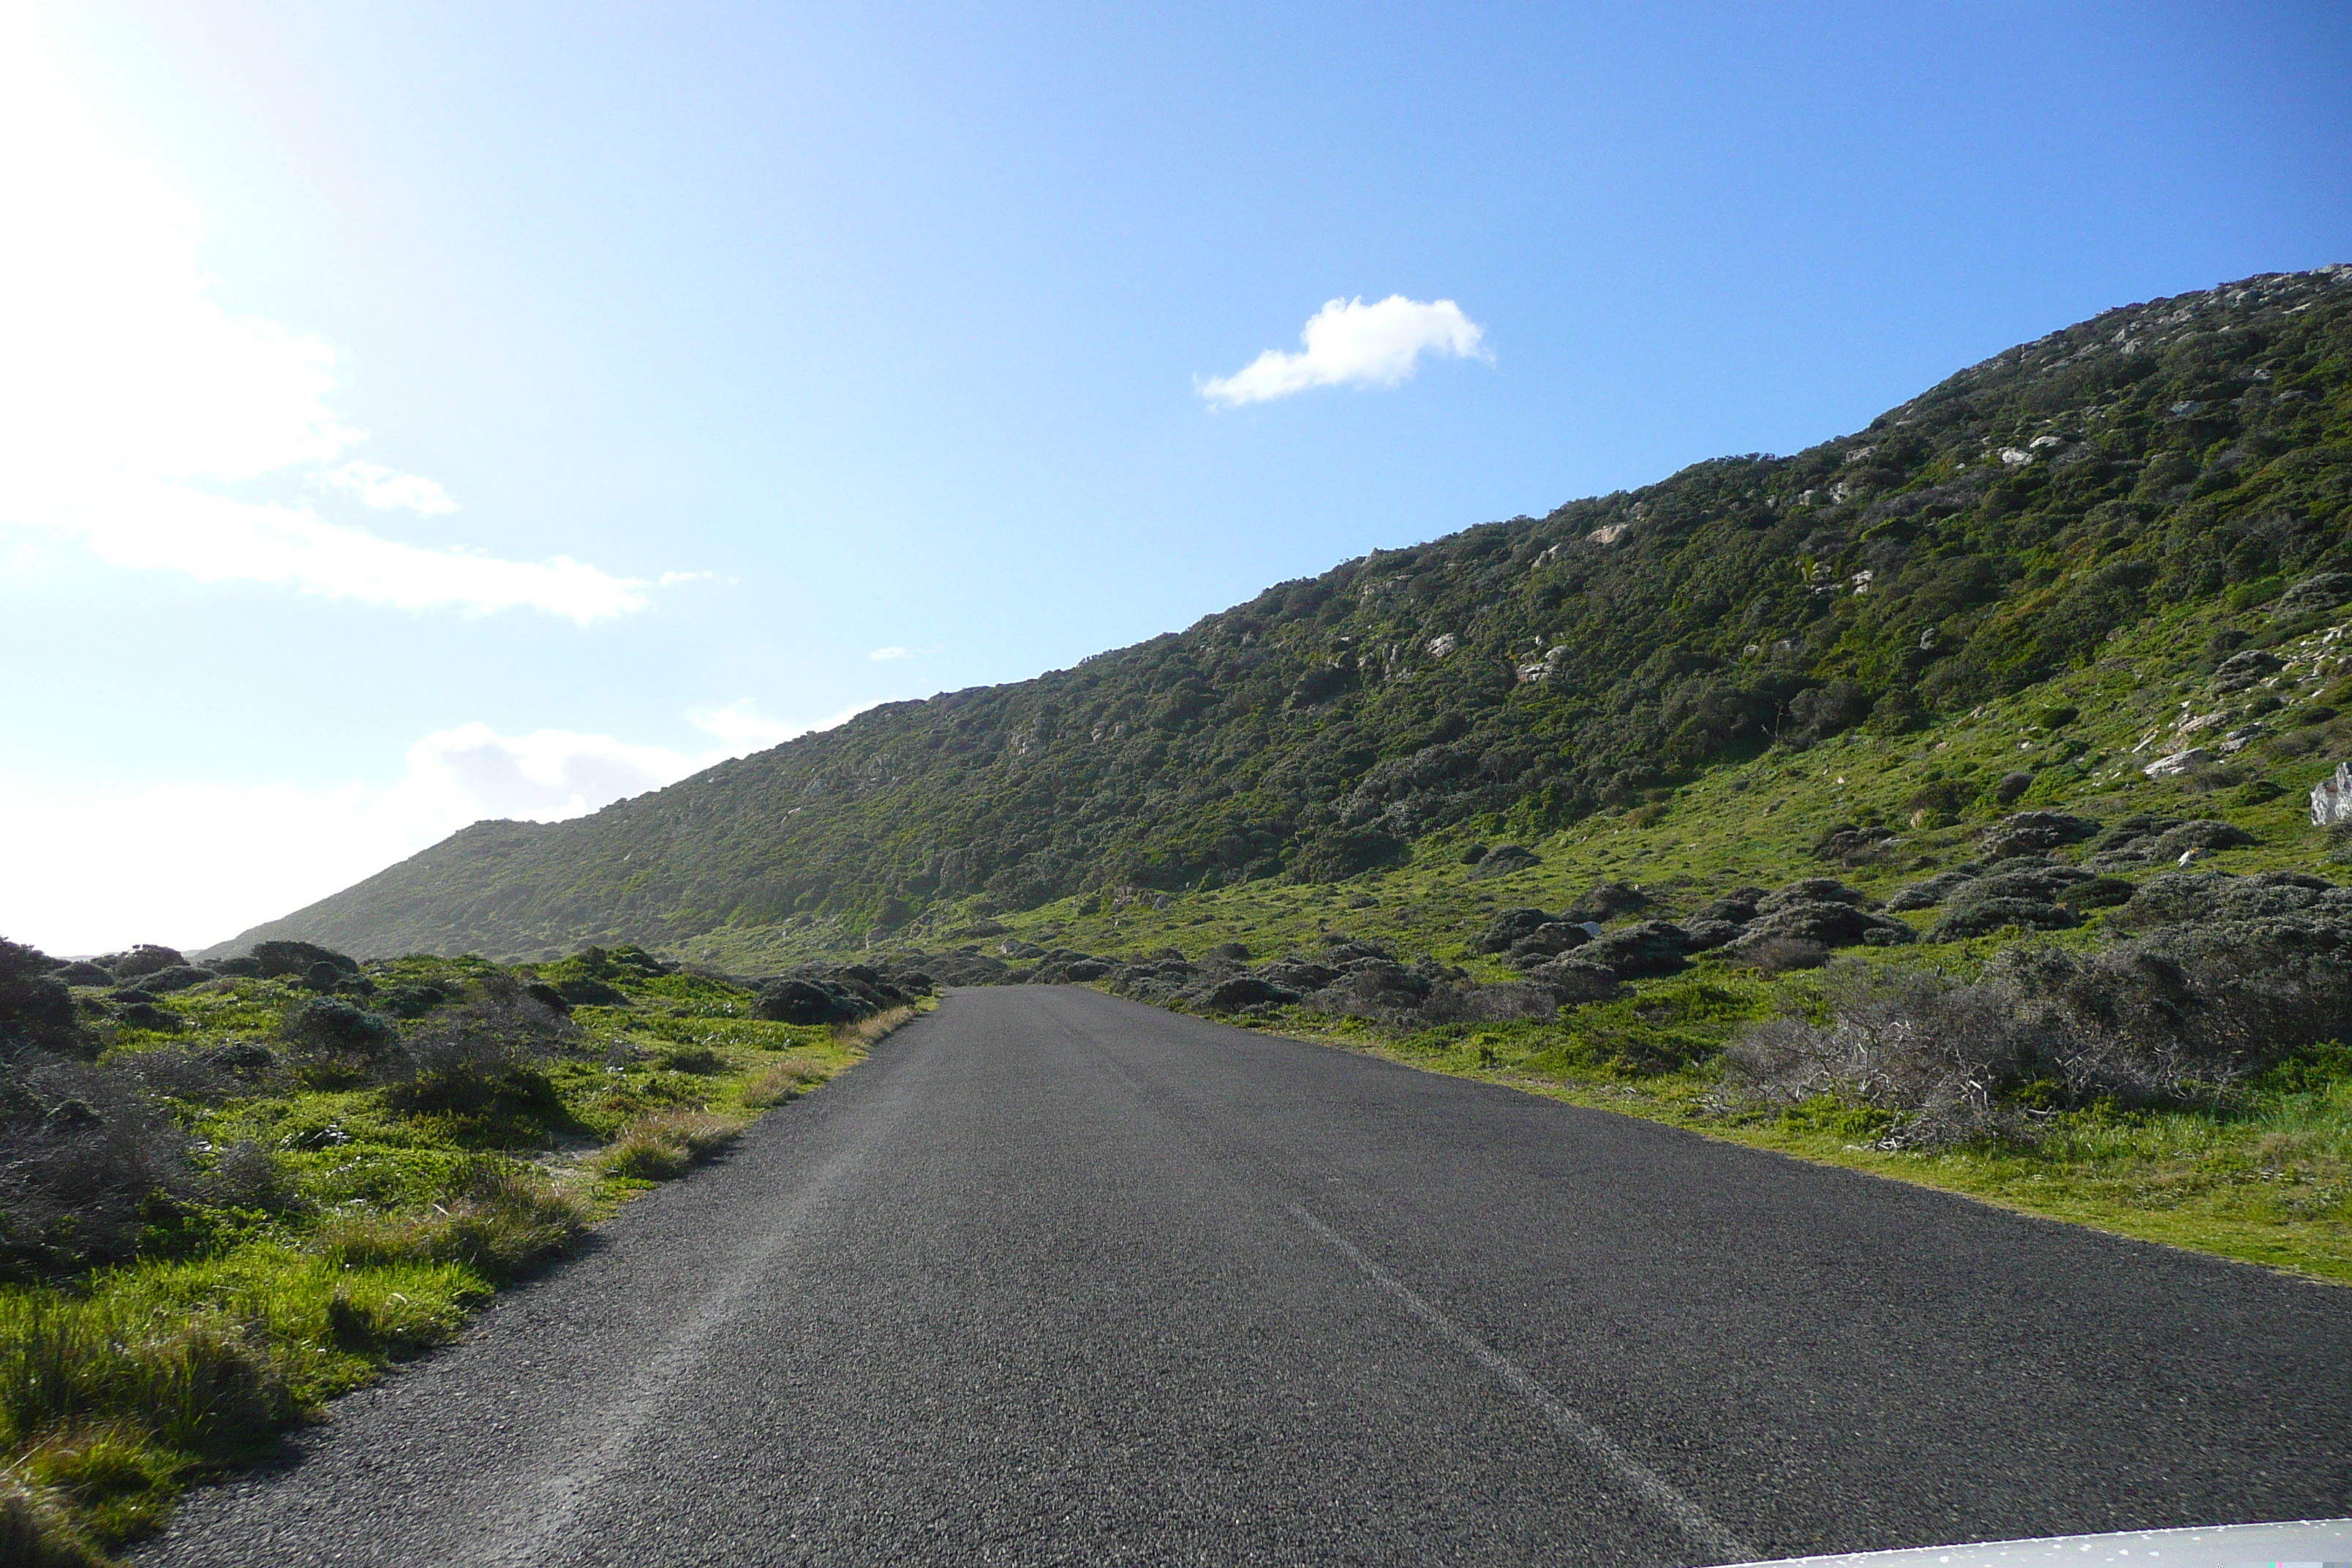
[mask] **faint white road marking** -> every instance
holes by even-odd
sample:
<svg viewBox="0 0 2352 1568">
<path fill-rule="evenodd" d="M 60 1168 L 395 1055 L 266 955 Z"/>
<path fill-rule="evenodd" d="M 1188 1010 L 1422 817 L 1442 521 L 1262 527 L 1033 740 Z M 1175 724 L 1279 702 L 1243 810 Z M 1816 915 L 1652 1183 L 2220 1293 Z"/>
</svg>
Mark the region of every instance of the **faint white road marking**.
<svg viewBox="0 0 2352 1568">
<path fill-rule="evenodd" d="M 1288 1210 L 1297 1219 L 1402 1303 L 1441 1338 L 1496 1375 L 1505 1384 L 1537 1408 L 1556 1430 L 1580 1447 L 1618 1481 L 1673 1520 L 1689 1538 L 1731 1563 L 1752 1560 L 1755 1553 L 1702 1509 L 1622 1449 L 1601 1429 L 1562 1404 L 1531 1375 L 1461 1326 L 1380 1267 L 1347 1239 L 1294 1203 Z"/>
</svg>

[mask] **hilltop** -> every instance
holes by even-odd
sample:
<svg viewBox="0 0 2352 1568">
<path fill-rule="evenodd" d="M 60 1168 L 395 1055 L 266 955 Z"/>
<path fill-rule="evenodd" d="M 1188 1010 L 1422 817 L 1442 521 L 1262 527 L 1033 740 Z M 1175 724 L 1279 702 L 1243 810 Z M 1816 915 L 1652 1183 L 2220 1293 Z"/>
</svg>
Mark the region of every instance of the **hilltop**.
<svg viewBox="0 0 2352 1568">
<path fill-rule="evenodd" d="M 1354 560 L 1171 634 L 1025 681 L 897 704 L 565 824 L 481 823 L 373 878 L 221 947 L 299 937 L 368 957 L 422 952 L 538 959 L 601 941 L 753 970 L 866 945 L 911 945 L 1076 925 L 1113 946 L 1197 919 L 1228 935 L 1241 900 L 1279 932 L 1374 899 L 1354 921 L 1423 943 L 1461 940 L 1478 907 L 1474 856 L 1506 840 L 1529 850 L 1561 891 L 1604 870 L 1669 881 L 1702 860 L 1747 858 L 1759 878 L 1803 865 L 1823 830 L 1916 834 L 2142 786 L 2149 756 L 2210 740 L 2213 767 L 2167 787 L 2250 790 L 2228 802 L 2271 844 L 2293 827 L 2294 799 L 2347 747 L 2324 694 L 2326 649 L 2309 650 L 2288 694 L 2236 687 L 2221 730 L 2178 728 L 2208 713 L 2221 661 L 2325 635 L 2352 568 L 2344 523 L 2352 479 L 2352 268 L 2337 266 L 2118 309 L 1973 365 L 1852 434 L 1792 455 L 1721 458 L 1648 486 Z M 1370 891 L 1402 876 L 1420 892 L 1404 903 Z M 2293 724 L 2254 710 L 2304 697 Z"/>
</svg>

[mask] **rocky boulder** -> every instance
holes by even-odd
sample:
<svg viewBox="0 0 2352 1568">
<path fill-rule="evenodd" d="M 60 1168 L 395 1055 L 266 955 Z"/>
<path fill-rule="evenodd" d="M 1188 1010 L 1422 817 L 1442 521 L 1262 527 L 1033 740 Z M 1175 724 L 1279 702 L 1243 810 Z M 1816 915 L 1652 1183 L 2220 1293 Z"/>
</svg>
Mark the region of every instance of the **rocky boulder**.
<svg viewBox="0 0 2352 1568">
<path fill-rule="evenodd" d="M 2040 854 L 2095 837 L 2101 829 L 2096 819 L 2055 811 L 2027 811 L 2009 816 L 1985 828 L 1979 836 L 1982 859 L 1990 862 L 2017 856 Z"/>
<path fill-rule="evenodd" d="M 1560 957 L 1528 973 L 1528 981 L 1542 985 L 1563 1005 L 1578 1005 L 1611 1000 L 1623 994 L 1626 989 L 1614 970 L 1585 960 L 1580 954 Z"/>
<path fill-rule="evenodd" d="M 1952 908 L 1930 932 L 1930 941 L 1945 942 L 1986 935 L 2005 928 L 2047 931 L 2067 929 L 2078 923 L 2073 912 L 2055 902 L 2015 897 L 1990 897 L 1971 900 Z"/>
<path fill-rule="evenodd" d="M 2238 691 L 2251 687 L 2284 667 L 2284 661 L 2275 655 L 2261 648 L 2245 648 L 2226 657 L 2215 669 L 2213 686 L 2215 691 L 2224 693 Z"/>
<path fill-rule="evenodd" d="M 1503 952 L 1547 924 L 1556 923 L 1558 917 L 1536 908 L 1518 908 L 1499 912 L 1478 938 L 1471 943 L 1475 950 L 1489 953 Z"/>
<path fill-rule="evenodd" d="M 2154 779 L 2175 777 L 2187 773 L 2199 767 L 2214 763 L 2217 759 L 2214 753 L 2201 748 L 2190 748 L 2161 757 L 2143 766 L 2142 771 L 2145 776 Z"/>
<path fill-rule="evenodd" d="M 1580 960 L 1606 969 L 1622 979 L 1672 974 L 1689 966 L 1685 952 L 1690 936 L 1679 926 L 1658 921 L 1643 921 L 1593 940 L 1577 954 Z"/>
<path fill-rule="evenodd" d="M 2272 607 L 2274 616 L 2284 617 L 2300 616 L 2327 609 L 2352 600 L 2352 574 L 2340 571 L 2325 571 L 2303 578 L 2289 586 Z"/>
<path fill-rule="evenodd" d="M 1584 945 L 1593 940 L 1590 932 L 1581 925 L 1550 921 L 1538 927 L 1510 947 L 1508 960 L 1515 967 L 1528 968 Z"/>
<path fill-rule="evenodd" d="M 1223 980 L 1200 998 L 1200 1005 L 1208 1011 L 1232 1013 L 1264 1006 L 1293 1003 L 1299 1000 L 1298 994 L 1256 976 L 1244 974 Z"/>
<path fill-rule="evenodd" d="M 1495 847 L 1483 856 L 1470 874 L 1472 879 L 1486 879 L 1509 875 L 1541 864 L 1541 858 L 1524 846 L 1507 843 Z"/>
<path fill-rule="evenodd" d="M 1594 922 L 1602 923 L 1647 909 L 1654 900 L 1638 887 L 1620 881 L 1599 882 L 1559 918 L 1569 923 Z"/>
</svg>

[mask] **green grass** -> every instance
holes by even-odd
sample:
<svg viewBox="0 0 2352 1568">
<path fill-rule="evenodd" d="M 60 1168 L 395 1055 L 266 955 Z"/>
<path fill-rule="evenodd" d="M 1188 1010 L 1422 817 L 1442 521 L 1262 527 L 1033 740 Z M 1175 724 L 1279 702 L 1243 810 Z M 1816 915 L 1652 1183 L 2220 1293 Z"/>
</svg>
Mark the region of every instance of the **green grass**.
<svg viewBox="0 0 2352 1568">
<path fill-rule="evenodd" d="M 0 1559 L 80 1564 L 157 1528 L 184 1485 L 270 1451 L 283 1427 L 459 1332 L 467 1315 L 505 1284 L 562 1259 L 615 1205 L 716 1152 L 763 1110 L 824 1083 L 911 1012 L 835 1030 L 753 1019 L 750 992 L 717 981 L 676 975 L 618 980 L 625 1005 L 577 1007 L 578 1037 L 549 1059 L 461 1095 L 435 1097 L 395 1084 L 319 1084 L 285 1070 L 226 1103 L 169 1102 L 176 1121 L 208 1159 L 246 1142 L 268 1151 L 278 1191 L 250 1207 L 183 1201 L 158 1212 L 130 1263 L 0 1285 Z M 105 1058 L 259 1039 L 282 1049 L 281 1020 L 309 994 L 289 983 L 235 978 L 166 998 L 180 1033 L 111 1029 Z M 400 984 L 478 983 L 495 965 L 426 958 L 368 966 L 381 996 Z"/>
</svg>

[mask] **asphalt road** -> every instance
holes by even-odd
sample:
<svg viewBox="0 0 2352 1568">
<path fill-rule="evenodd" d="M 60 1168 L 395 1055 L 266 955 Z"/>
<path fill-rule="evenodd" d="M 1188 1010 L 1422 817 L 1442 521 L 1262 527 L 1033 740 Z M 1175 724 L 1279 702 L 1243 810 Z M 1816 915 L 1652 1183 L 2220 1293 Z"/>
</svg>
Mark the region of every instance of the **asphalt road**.
<svg viewBox="0 0 2352 1568">
<path fill-rule="evenodd" d="M 341 1404 L 281 1468 L 194 1493 L 141 1563 L 1687 1563 L 1976 1539 L 2352 1513 L 2352 1292 L 2013 1215 L 1960 1200 L 1062 987 L 960 992 L 835 1084 L 767 1119 L 722 1163 L 631 1205 L 589 1256 L 499 1302 L 463 1342 Z"/>
</svg>

